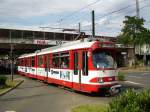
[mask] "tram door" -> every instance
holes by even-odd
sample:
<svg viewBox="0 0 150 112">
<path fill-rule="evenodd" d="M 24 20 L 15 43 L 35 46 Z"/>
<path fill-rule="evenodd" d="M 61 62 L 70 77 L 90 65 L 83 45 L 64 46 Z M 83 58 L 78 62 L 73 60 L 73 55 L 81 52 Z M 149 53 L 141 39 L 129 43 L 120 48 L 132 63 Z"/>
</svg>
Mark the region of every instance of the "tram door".
<svg viewBox="0 0 150 112">
<path fill-rule="evenodd" d="M 74 52 L 74 79 L 73 79 L 75 83 L 76 81 L 77 85 L 76 83 L 73 88 L 78 90 L 82 90 L 82 51 L 77 51 L 79 52 Z"/>
<path fill-rule="evenodd" d="M 46 74 L 45 75 L 45 82 L 49 81 L 48 80 L 48 76 L 49 68 L 49 55 L 45 55 L 45 70 Z"/>
</svg>

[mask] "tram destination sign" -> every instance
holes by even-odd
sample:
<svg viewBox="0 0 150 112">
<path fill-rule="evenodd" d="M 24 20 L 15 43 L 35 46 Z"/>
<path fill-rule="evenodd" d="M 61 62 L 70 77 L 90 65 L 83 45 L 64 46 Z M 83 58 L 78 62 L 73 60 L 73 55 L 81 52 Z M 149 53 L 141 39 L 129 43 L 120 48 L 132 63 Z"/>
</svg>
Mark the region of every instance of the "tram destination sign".
<svg viewBox="0 0 150 112">
<path fill-rule="evenodd" d="M 114 48 L 115 47 L 114 44 L 111 43 L 107 44 L 109 43 L 105 44 L 107 43 L 103 43 L 99 44 L 99 47 L 106 48 Z"/>
</svg>

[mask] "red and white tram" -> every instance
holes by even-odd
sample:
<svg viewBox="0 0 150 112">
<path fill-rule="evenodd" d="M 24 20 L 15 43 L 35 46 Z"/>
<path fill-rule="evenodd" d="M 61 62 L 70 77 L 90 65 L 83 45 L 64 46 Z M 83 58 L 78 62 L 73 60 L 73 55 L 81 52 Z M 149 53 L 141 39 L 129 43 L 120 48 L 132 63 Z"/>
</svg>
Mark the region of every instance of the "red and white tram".
<svg viewBox="0 0 150 112">
<path fill-rule="evenodd" d="M 73 41 L 75 42 L 66 43 L 62 45 L 48 48 L 37 51 L 31 54 L 26 54 L 19 57 L 18 71 L 20 75 L 21 74 L 31 78 L 35 78 L 41 80 L 42 80 L 48 83 L 53 83 L 67 87 L 79 91 L 91 93 L 94 92 L 103 92 L 103 90 L 107 90 L 112 89 L 118 87 L 117 74 L 117 69 L 116 64 L 114 58 L 116 57 L 115 54 L 115 44 L 111 42 L 104 42 L 93 39 L 81 39 L 83 40 Z"/>
</svg>

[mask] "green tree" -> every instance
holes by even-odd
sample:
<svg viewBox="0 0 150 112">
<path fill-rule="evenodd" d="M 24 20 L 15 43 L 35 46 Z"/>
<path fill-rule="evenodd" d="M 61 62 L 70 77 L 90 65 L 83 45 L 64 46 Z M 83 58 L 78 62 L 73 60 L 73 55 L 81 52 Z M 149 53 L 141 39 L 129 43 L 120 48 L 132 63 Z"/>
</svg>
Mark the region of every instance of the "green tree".
<svg viewBox="0 0 150 112">
<path fill-rule="evenodd" d="M 144 27 L 144 22 L 146 21 L 142 18 L 139 18 L 135 16 L 131 17 L 129 16 L 125 16 L 125 20 L 123 21 L 124 25 L 124 26 L 121 31 L 121 33 L 118 37 L 118 43 L 121 43 L 127 46 L 128 45 L 133 46 L 134 54 L 134 65 L 135 63 L 136 58 L 135 55 L 135 46 L 138 45 L 148 44 L 150 43 L 150 39 L 148 38 L 150 38 L 149 33 L 150 35 L 150 31 Z"/>
</svg>

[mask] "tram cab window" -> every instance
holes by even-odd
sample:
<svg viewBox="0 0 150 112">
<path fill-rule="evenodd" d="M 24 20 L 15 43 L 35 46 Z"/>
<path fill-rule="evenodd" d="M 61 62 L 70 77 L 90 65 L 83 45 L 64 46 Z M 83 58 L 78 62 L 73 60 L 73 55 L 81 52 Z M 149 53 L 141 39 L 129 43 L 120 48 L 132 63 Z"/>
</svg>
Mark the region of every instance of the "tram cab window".
<svg viewBox="0 0 150 112">
<path fill-rule="evenodd" d="M 43 56 L 41 55 L 39 56 L 38 57 L 38 66 L 41 67 L 43 66 Z"/>
<path fill-rule="evenodd" d="M 60 58 L 61 64 L 61 68 L 68 68 L 69 66 L 69 52 L 64 52 L 66 53 L 60 53 Z"/>
<path fill-rule="evenodd" d="M 111 52 L 105 51 L 97 51 L 93 52 L 93 57 L 92 55 L 93 60 L 93 64 L 95 68 L 116 68 L 116 64 L 114 60 Z"/>
</svg>

